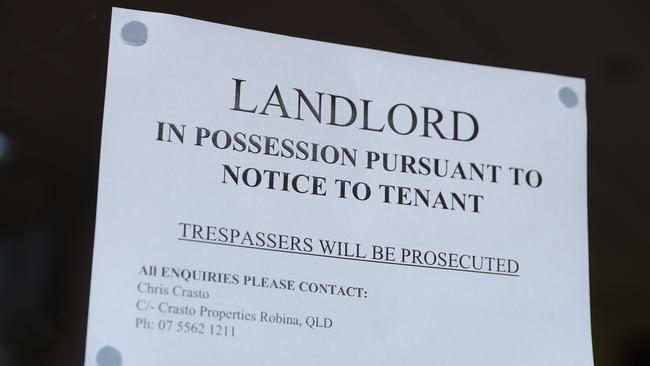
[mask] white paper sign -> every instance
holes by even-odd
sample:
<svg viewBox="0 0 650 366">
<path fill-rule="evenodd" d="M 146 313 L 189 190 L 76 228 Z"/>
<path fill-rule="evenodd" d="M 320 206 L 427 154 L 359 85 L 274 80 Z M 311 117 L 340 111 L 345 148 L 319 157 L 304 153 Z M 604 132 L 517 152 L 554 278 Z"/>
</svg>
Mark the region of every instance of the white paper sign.
<svg viewBox="0 0 650 366">
<path fill-rule="evenodd" d="M 281 36 L 162 14 L 114 8 L 111 29 L 86 356 L 86 365 L 591 365 L 587 240 L 585 83 L 580 79 L 422 58 Z"/>
</svg>

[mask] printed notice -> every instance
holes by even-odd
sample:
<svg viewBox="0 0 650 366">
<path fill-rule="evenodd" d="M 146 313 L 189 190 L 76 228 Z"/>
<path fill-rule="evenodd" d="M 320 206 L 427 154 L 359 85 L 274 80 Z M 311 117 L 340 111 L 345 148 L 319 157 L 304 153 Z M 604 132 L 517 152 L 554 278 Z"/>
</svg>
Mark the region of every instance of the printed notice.
<svg viewBox="0 0 650 366">
<path fill-rule="evenodd" d="M 281 36 L 158 13 L 113 9 L 111 28 L 85 365 L 592 365 L 588 280 L 585 82 L 581 79 L 429 59 Z"/>
</svg>

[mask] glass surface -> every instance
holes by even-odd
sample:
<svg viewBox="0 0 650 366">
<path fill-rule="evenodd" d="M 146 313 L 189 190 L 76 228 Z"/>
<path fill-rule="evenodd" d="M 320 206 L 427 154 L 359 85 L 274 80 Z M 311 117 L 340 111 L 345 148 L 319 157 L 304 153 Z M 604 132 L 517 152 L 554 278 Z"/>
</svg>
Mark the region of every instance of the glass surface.
<svg viewBox="0 0 650 366">
<path fill-rule="evenodd" d="M 32 2 L 34 1 L 0 1 L 0 171 L 0 365 L 82 365 L 83 359 L 92 249 L 100 139 L 111 6 L 165 12 L 232 25 L 319 40 L 442 59 L 584 77 L 587 81 L 588 106 L 590 263 L 593 341 L 596 365 L 650 365 L 650 277 L 647 266 L 650 248 L 646 230 L 649 221 L 647 189 L 650 170 L 646 167 L 648 126 L 647 108 L 650 79 L 650 26 L 647 3 L 535 2 L 382 1 L 307 3 L 249 2 L 105 1 Z"/>
</svg>

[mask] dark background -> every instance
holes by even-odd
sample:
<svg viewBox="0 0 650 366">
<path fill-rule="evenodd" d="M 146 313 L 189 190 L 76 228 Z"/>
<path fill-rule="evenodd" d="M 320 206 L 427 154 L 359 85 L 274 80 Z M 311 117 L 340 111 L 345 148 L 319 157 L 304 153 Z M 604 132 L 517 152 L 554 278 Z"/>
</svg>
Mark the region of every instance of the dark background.
<svg viewBox="0 0 650 366">
<path fill-rule="evenodd" d="M 83 360 L 103 102 L 111 6 L 165 12 L 275 33 L 436 58 L 575 76 L 587 78 L 589 151 L 588 169 L 591 301 L 595 365 L 650 365 L 650 288 L 648 224 L 648 107 L 650 103 L 650 15 L 646 2 L 608 1 L 561 2 L 531 1 L 400 1 L 241 2 L 135 1 L 37 1 L 0 1 L 0 365 L 81 365 Z"/>
</svg>

